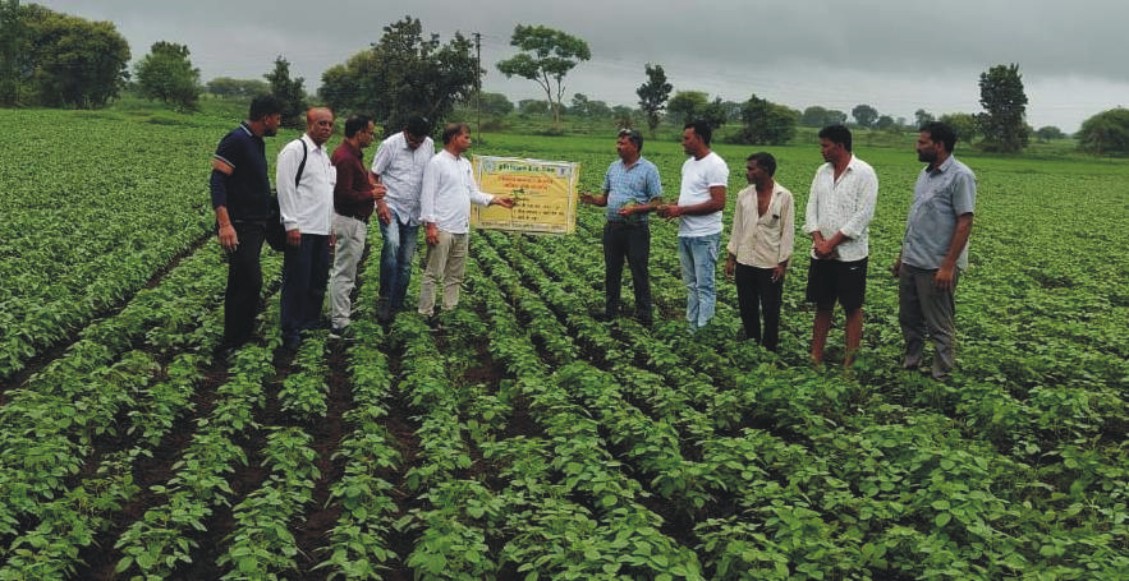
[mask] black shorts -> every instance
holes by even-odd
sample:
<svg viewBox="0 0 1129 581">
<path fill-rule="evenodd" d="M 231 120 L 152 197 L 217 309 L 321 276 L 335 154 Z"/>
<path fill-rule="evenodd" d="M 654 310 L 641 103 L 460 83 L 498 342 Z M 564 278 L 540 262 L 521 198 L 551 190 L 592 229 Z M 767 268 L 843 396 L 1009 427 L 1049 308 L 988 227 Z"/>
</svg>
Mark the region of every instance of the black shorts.
<svg viewBox="0 0 1129 581">
<path fill-rule="evenodd" d="M 847 312 L 854 311 L 864 305 L 868 259 L 865 258 L 857 261 L 844 262 L 840 261 L 812 259 L 809 268 L 806 296 L 807 300 L 816 304 L 819 310 L 831 310 L 837 300 Z"/>
</svg>

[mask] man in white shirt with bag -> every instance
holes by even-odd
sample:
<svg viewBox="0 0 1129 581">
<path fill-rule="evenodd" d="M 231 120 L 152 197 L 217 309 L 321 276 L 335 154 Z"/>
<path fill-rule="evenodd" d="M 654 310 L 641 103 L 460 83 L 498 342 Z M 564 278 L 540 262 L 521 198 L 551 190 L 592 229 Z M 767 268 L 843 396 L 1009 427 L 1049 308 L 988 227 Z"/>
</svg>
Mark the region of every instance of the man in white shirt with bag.
<svg viewBox="0 0 1129 581">
<path fill-rule="evenodd" d="M 278 154 L 276 169 L 276 183 L 282 220 L 287 233 L 287 244 L 284 254 L 280 319 L 284 350 L 294 353 L 300 345 L 302 332 L 319 326 L 322 307 L 327 288 L 333 228 L 333 193 L 336 181 L 336 170 L 325 147 L 334 129 L 334 115 L 329 108 L 311 108 L 307 114 L 307 132 L 287 145 Z"/>
</svg>

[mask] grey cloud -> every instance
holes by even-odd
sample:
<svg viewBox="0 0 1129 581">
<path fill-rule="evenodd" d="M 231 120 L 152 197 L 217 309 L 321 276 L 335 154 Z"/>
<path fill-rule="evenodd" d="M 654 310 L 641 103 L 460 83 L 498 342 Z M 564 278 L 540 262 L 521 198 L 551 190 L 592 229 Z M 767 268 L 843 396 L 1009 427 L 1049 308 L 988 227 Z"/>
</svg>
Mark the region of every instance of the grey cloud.
<svg viewBox="0 0 1129 581">
<path fill-rule="evenodd" d="M 920 106 L 932 111 L 977 109 L 977 75 L 994 64 L 1019 63 L 1030 92 L 1029 119 L 1036 124 L 1057 124 L 1070 131 L 1095 111 L 1093 95 L 1075 107 L 1055 87 L 1100 91 L 1107 95 L 1098 107 L 1113 107 L 1129 87 L 1129 67 L 1124 67 L 1124 22 L 1129 21 L 1129 3 L 1106 0 L 1080 0 L 1070 3 L 1041 0 L 955 0 L 929 3 L 900 0 L 681 0 L 570 0 L 551 2 L 500 0 L 452 3 L 448 0 L 332 0 L 324 2 L 200 0 L 190 4 L 127 0 L 41 0 L 48 7 L 85 17 L 115 21 L 139 58 L 156 39 L 187 43 L 204 76 L 256 77 L 268 71 L 276 54 L 285 56 L 310 89 L 316 89 L 323 71 L 379 39 L 382 27 L 409 14 L 422 20 L 425 31 L 448 39 L 455 31 L 482 33 L 487 89 L 505 92 L 516 98 L 538 96 L 535 85 L 505 79 L 493 69 L 493 61 L 513 54 L 507 43 L 515 23 L 544 24 L 586 39 L 593 50 L 593 60 L 578 67 L 569 77 L 570 90 L 615 103 L 633 104 L 644 62 L 663 64 L 678 89 L 702 89 L 738 101 L 755 92 L 799 108 L 813 104 L 848 107 L 837 103 L 868 102 L 895 116 L 907 116 Z M 1040 100 L 1056 105 L 1041 110 Z"/>
</svg>

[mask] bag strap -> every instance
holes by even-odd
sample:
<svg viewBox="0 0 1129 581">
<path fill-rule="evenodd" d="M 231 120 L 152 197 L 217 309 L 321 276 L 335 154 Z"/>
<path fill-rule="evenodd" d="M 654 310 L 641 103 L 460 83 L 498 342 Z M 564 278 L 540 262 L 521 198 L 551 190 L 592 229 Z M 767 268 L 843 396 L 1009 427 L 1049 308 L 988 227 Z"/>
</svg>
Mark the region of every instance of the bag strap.
<svg viewBox="0 0 1129 581">
<path fill-rule="evenodd" d="M 308 156 L 308 149 L 304 140 L 303 141 L 300 136 L 297 140 L 302 144 L 303 151 L 303 155 L 302 160 L 298 168 L 295 178 L 295 188 L 298 187 L 305 168 Z"/>
</svg>

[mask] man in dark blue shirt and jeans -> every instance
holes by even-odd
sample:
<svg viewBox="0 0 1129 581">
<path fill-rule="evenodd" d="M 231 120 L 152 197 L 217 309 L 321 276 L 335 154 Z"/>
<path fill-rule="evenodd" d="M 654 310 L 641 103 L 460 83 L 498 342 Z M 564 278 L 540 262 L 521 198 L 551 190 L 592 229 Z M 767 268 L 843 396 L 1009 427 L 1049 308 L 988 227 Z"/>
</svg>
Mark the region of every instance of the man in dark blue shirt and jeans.
<svg viewBox="0 0 1129 581">
<path fill-rule="evenodd" d="M 268 175 L 263 136 L 275 136 L 281 121 L 282 102 L 274 96 L 266 95 L 255 98 L 250 105 L 249 118 L 222 139 L 213 157 L 210 184 L 212 204 L 216 214 L 218 242 L 228 255 L 228 275 L 224 307 L 224 337 L 216 353 L 226 356 L 251 338 L 258 309 L 262 282 L 260 256 L 268 218 L 271 186 Z"/>
</svg>

